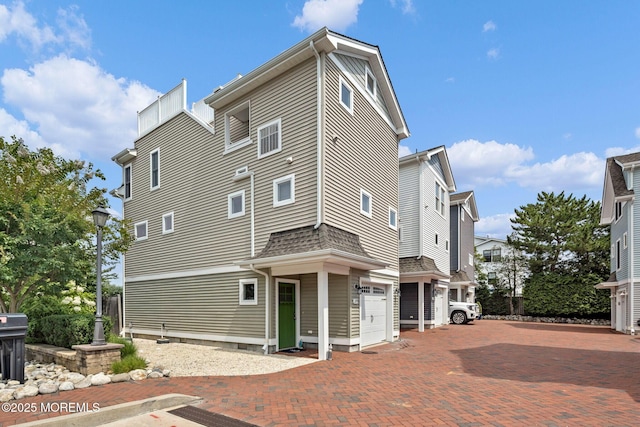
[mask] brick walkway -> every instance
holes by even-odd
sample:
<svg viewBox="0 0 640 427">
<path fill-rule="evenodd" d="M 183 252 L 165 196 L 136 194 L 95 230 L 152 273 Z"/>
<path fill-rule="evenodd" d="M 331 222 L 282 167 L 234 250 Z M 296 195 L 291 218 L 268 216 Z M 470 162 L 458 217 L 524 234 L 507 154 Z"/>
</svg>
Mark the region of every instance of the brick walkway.
<svg viewBox="0 0 640 427">
<path fill-rule="evenodd" d="M 537 425 L 546 426 L 640 426 L 640 338 L 611 333 L 608 327 L 538 324 L 482 320 L 469 325 L 452 325 L 422 333 L 403 330 L 400 342 L 375 347 L 364 353 L 334 353 L 334 360 L 316 363 L 280 373 L 259 376 L 170 378 L 106 385 L 16 401 L 22 403 L 58 402 L 97 403 L 102 407 L 169 393 L 180 393 L 199 396 L 204 399 L 201 408 L 262 426 L 290 425 L 301 426 L 349 425 L 376 426 L 396 425 L 493 426 Z M 0 425 L 5 426 L 51 416 L 58 414 L 0 414 Z"/>
</svg>

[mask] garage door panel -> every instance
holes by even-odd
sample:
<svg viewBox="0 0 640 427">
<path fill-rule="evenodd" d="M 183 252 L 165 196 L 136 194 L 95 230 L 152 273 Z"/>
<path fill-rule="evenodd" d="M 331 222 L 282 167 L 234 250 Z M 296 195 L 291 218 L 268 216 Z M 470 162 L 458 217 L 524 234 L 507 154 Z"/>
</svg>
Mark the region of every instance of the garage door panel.
<svg viewBox="0 0 640 427">
<path fill-rule="evenodd" d="M 384 341 L 386 337 L 386 296 L 382 295 L 362 295 L 361 316 L 361 345 L 364 346 L 375 344 Z"/>
</svg>

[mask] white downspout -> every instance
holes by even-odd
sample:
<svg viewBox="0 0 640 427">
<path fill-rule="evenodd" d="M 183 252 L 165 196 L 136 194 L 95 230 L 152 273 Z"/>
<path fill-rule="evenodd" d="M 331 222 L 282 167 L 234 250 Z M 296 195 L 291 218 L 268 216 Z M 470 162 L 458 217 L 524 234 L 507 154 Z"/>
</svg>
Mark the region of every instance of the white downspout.
<svg viewBox="0 0 640 427">
<path fill-rule="evenodd" d="M 634 256 L 634 245 L 635 241 L 634 237 L 633 220 L 632 220 L 634 213 L 634 204 L 631 202 L 629 212 L 629 227 L 628 225 L 629 233 L 627 243 L 628 248 L 629 252 L 629 261 L 628 259 L 629 267 L 630 281 L 629 296 L 629 302 L 630 312 L 629 314 L 631 322 L 630 329 L 630 334 L 635 336 L 634 311 L 634 289 L 635 285 L 634 262 L 633 264 Z"/>
<path fill-rule="evenodd" d="M 250 181 L 250 185 L 251 199 L 250 208 L 251 212 L 250 217 L 250 251 L 252 259 L 255 255 L 255 225 L 254 202 L 254 174 L 255 173 L 251 172 Z"/>
<path fill-rule="evenodd" d="M 269 296 L 270 280 L 270 276 L 266 273 L 255 268 L 253 263 L 249 265 L 250 270 L 265 277 L 265 343 L 263 349 L 265 355 L 269 354 L 269 350 L 270 314 L 270 301 Z"/>
<path fill-rule="evenodd" d="M 424 208 L 425 210 L 424 201 L 424 189 L 422 177 L 423 173 L 423 166 L 419 155 L 415 157 L 418 162 L 418 173 L 419 195 L 419 210 L 418 214 L 419 224 L 418 231 L 419 229 L 419 246 L 418 257 L 423 255 L 424 250 L 423 243 L 424 238 L 423 234 L 424 222 Z"/>
<path fill-rule="evenodd" d="M 322 125 L 323 111 L 323 99 L 322 95 L 323 91 L 322 68 L 321 57 L 315 47 L 313 41 L 310 41 L 309 45 L 316 58 L 317 78 L 317 119 L 317 129 L 316 131 L 317 137 L 317 216 L 316 223 L 314 228 L 318 228 L 324 220 L 322 200 L 323 192 L 323 156 L 324 152 L 323 147 L 323 129 Z"/>
</svg>

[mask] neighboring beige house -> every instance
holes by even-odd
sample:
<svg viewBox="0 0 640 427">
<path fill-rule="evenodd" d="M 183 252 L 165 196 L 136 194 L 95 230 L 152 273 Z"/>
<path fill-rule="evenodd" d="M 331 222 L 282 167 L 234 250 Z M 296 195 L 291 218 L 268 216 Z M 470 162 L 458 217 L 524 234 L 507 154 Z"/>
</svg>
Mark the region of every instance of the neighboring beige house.
<svg viewBox="0 0 640 427">
<path fill-rule="evenodd" d="M 112 158 L 123 167 L 123 185 L 118 191 L 123 197 L 124 217 L 132 222 L 136 238 L 125 257 L 124 298 L 125 324 L 134 335 L 161 336 L 182 341 L 211 341 L 235 347 L 272 352 L 299 346 L 318 347 L 320 360 L 326 358 L 330 343 L 334 350 L 354 351 L 379 342 L 392 341 L 399 337 L 398 294 L 399 273 L 397 231 L 398 213 L 398 142 L 410 135 L 378 48 L 323 28 L 242 77 L 233 80 L 187 110 L 185 82 L 138 114 L 139 134 L 132 149 L 126 149 Z"/>
<path fill-rule="evenodd" d="M 450 268 L 450 194 L 456 189 L 447 154 L 444 145 L 400 158 L 399 188 L 400 200 L 400 222 L 399 241 L 401 302 L 400 307 L 400 324 L 405 327 L 417 327 L 419 331 L 440 326 L 449 323 L 448 307 Z"/>
<path fill-rule="evenodd" d="M 500 284 L 504 286 L 510 282 L 505 276 L 503 260 L 504 256 L 512 256 L 512 250 L 507 244 L 507 240 L 486 236 L 487 237 L 475 236 L 475 251 L 480 254 L 483 262 L 482 268 L 487 274 L 487 284 L 492 290 L 495 285 Z M 518 271 L 516 277 L 515 296 L 520 297 L 522 293 L 525 279 L 529 271 Z"/>
</svg>

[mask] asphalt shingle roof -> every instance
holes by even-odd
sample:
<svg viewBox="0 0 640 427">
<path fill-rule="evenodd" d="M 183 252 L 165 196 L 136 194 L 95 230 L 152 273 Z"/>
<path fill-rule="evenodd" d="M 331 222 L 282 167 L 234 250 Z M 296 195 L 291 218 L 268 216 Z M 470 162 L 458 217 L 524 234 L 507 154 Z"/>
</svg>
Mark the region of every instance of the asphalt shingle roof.
<svg viewBox="0 0 640 427">
<path fill-rule="evenodd" d="M 418 257 L 410 257 L 400 258 L 399 261 L 400 273 L 434 272 L 438 272 L 443 273 L 439 271 L 433 259 L 423 256 Z"/>
<path fill-rule="evenodd" d="M 358 235 L 333 226 L 322 223 L 317 229 L 313 225 L 272 233 L 265 247 L 255 258 L 259 259 L 287 255 L 304 253 L 323 250 L 333 249 L 368 258 L 373 259 L 364 249 L 360 243 Z"/>
</svg>

